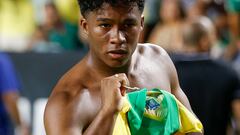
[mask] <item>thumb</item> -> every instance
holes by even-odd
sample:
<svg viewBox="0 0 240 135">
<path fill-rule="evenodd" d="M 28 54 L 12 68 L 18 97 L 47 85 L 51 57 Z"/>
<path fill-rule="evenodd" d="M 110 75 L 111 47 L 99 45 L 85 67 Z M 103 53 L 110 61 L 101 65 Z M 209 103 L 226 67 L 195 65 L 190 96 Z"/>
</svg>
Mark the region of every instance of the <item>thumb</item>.
<svg viewBox="0 0 240 135">
<path fill-rule="evenodd" d="M 122 96 L 125 96 L 126 94 L 126 89 L 123 84 L 122 86 L 121 84 L 120 91 Z"/>
</svg>

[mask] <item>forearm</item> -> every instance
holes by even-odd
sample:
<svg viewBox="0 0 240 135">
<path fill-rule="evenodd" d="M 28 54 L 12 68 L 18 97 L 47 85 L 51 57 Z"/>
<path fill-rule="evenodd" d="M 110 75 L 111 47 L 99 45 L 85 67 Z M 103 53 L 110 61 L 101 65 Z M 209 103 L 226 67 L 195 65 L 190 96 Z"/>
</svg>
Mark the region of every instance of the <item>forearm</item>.
<svg viewBox="0 0 240 135">
<path fill-rule="evenodd" d="M 173 91 L 172 90 L 172 94 L 174 94 L 174 95 L 186 108 L 192 112 L 192 109 L 188 99 L 184 92 L 183 93 L 182 89 L 177 90 Z"/>
<path fill-rule="evenodd" d="M 115 124 L 116 116 L 117 118 L 117 113 L 114 113 L 110 112 L 112 113 L 105 111 L 100 111 L 97 116 L 89 126 L 84 132 L 83 134 L 86 135 L 101 135 L 99 134 L 103 135 L 101 134 L 108 135 L 112 135 L 113 129 Z"/>
<path fill-rule="evenodd" d="M 9 92 L 11 93 L 7 93 L 3 95 L 3 100 L 6 108 L 12 120 L 16 126 L 20 126 L 21 125 L 21 121 L 18 108 L 17 105 L 18 95 L 17 93 Z"/>
<path fill-rule="evenodd" d="M 22 121 L 21 121 L 19 112 L 17 107 L 17 103 L 12 103 L 12 104 L 9 108 L 8 106 L 9 110 L 8 108 L 9 112 L 9 115 L 10 113 L 11 118 L 15 124 L 17 126 L 21 126 L 22 125 Z"/>
</svg>

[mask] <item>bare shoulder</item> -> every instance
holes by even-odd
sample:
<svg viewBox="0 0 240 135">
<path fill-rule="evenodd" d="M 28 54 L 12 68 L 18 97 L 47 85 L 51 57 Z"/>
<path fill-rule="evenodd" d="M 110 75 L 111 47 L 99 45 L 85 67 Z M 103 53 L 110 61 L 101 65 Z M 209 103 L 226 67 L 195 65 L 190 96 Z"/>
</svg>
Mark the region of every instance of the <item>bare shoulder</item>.
<svg viewBox="0 0 240 135">
<path fill-rule="evenodd" d="M 61 134 L 64 135 L 63 131 L 68 128 L 67 127 L 65 124 L 70 124 L 70 121 L 68 121 L 67 117 L 73 117 L 71 116 L 67 116 L 67 115 L 72 109 L 71 110 L 69 106 L 70 102 L 69 101 L 71 98 L 70 94 L 66 92 L 58 92 L 50 96 L 49 99 L 45 109 L 44 116 L 44 122 L 46 133 L 49 135 Z"/>
<path fill-rule="evenodd" d="M 70 102 L 71 97 L 69 93 L 65 92 L 58 92 L 54 94 L 49 97 L 45 110 L 45 115 L 44 113 L 45 121 L 46 122 L 47 122 L 51 121 L 60 116 L 62 117 L 63 116 L 64 118 L 65 114 L 65 111 L 64 110 L 69 107 L 68 106 Z"/>
<path fill-rule="evenodd" d="M 160 67 L 163 68 L 165 73 L 168 74 L 169 77 L 172 78 L 176 76 L 176 70 L 174 65 L 170 57 L 166 51 L 161 47 L 158 45 L 153 44 L 149 43 L 144 43 L 146 44 L 138 44 L 138 49 L 137 47 L 138 55 L 139 56 L 144 56 L 147 60 L 152 62 L 152 63 L 156 64 Z"/>
<path fill-rule="evenodd" d="M 53 90 L 53 91 L 48 100 L 48 102 L 45 109 L 44 116 L 44 123 L 46 131 L 48 135 L 53 135 L 57 134 L 60 135 L 71 134 L 75 135 L 76 134 L 81 134 L 78 132 L 82 131 L 85 124 L 85 116 L 83 115 L 88 114 L 83 112 L 86 110 L 82 104 L 81 104 L 84 99 L 84 93 L 85 95 L 88 91 L 87 89 L 83 87 L 82 82 L 82 75 L 76 74 L 78 66 L 76 65 L 61 78 Z M 80 115 L 78 110 L 82 110 Z"/>
<path fill-rule="evenodd" d="M 138 44 L 137 49 L 138 54 L 143 55 L 145 56 L 143 57 L 152 57 L 156 58 L 161 59 L 169 60 L 170 58 L 168 54 L 163 48 L 158 45 L 149 43 L 146 43 L 142 44 Z"/>
<path fill-rule="evenodd" d="M 44 114 L 44 123 L 46 131 L 48 135 L 62 135 L 73 134 L 71 135 L 80 134 L 77 132 L 81 131 L 84 126 L 84 115 L 79 115 L 78 111 L 76 110 L 83 109 L 82 114 L 86 114 L 84 112 L 84 106 L 81 106 L 83 105 L 77 103 L 77 100 L 81 102 L 82 98 L 81 96 L 83 92 L 83 90 L 79 91 L 80 94 L 76 94 L 75 97 L 72 93 L 65 91 L 63 91 L 57 92 L 51 95 L 46 106 Z M 81 123 L 78 122 L 81 121 Z"/>
<path fill-rule="evenodd" d="M 163 48 L 158 45 L 149 43 L 139 43 L 137 47 L 138 51 L 141 53 L 143 53 L 145 51 L 152 51 L 152 53 L 157 54 L 166 55 L 167 53 Z"/>
</svg>

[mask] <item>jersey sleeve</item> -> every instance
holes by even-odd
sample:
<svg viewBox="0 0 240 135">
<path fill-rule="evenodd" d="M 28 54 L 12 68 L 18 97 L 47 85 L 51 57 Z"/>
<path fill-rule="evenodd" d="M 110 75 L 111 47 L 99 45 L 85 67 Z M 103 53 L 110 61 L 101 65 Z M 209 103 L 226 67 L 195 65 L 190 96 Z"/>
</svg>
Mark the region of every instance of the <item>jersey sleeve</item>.
<svg viewBox="0 0 240 135">
<path fill-rule="evenodd" d="M 9 57 L 5 54 L 0 53 L 0 92 L 2 93 L 14 91 L 18 91 L 19 87 L 19 83 L 17 79 L 16 73 L 13 65 Z"/>
</svg>

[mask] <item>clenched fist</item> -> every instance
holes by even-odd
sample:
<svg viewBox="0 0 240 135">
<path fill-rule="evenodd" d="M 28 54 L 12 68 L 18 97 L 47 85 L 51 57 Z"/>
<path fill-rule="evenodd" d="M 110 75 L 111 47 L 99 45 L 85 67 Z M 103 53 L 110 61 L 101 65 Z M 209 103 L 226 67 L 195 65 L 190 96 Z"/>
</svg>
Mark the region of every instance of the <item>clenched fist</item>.
<svg viewBox="0 0 240 135">
<path fill-rule="evenodd" d="M 106 111 L 111 112 L 113 113 L 118 112 L 122 109 L 123 105 L 123 97 L 126 93 L 126 88 L 122 87 L 124 86 L 128 86 L 129 84 L 128 78 L 127 78 L 126 74 L 122 73 L 118 74 L 116 74 L 112 76 L 105 78 L 102 80 L 101 81 L 101 87 L 102 105 L 102 109 L 104 109 Z"/>
</svg>

